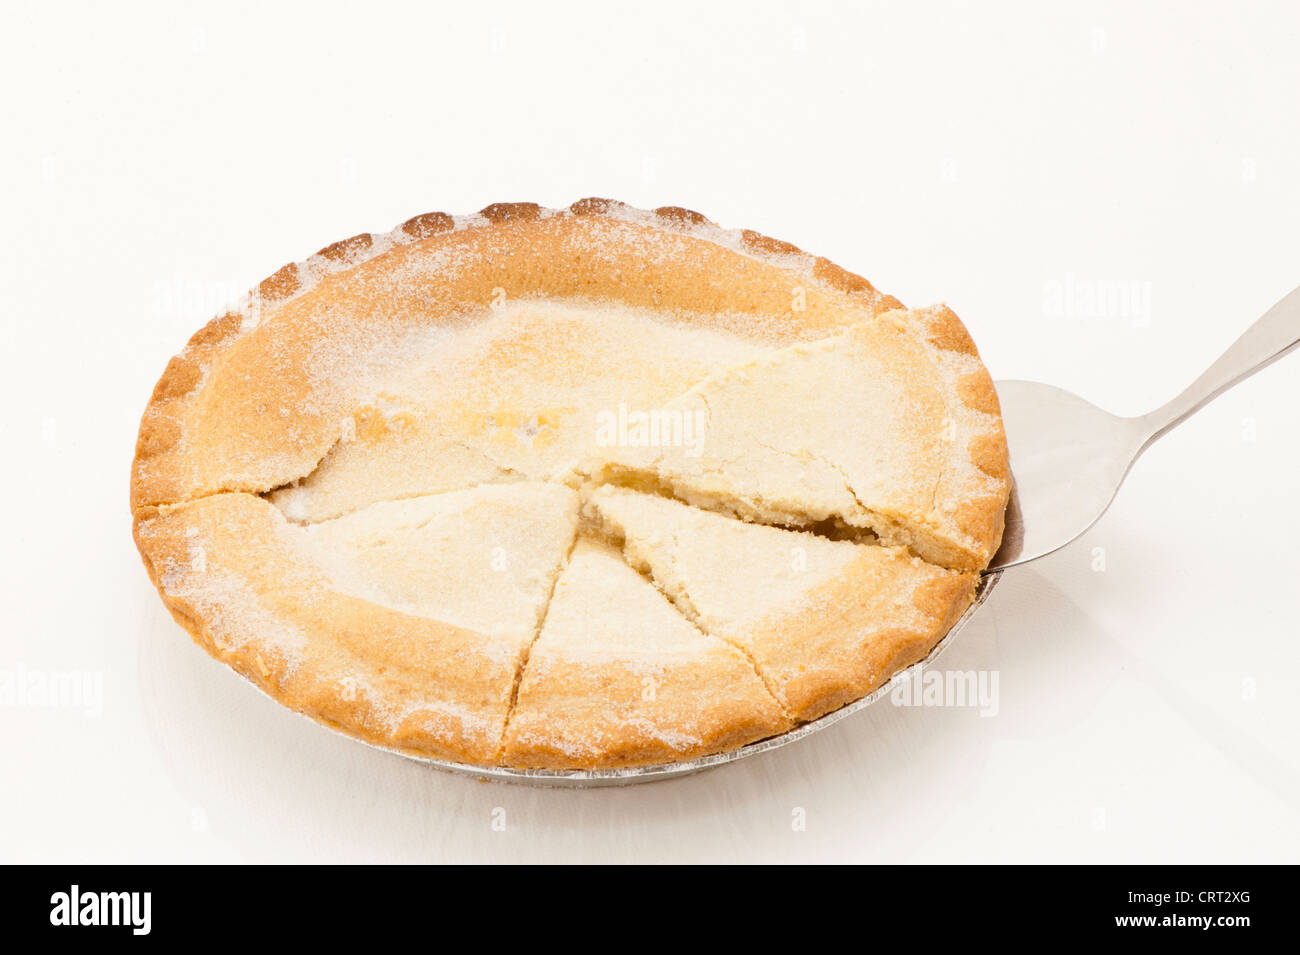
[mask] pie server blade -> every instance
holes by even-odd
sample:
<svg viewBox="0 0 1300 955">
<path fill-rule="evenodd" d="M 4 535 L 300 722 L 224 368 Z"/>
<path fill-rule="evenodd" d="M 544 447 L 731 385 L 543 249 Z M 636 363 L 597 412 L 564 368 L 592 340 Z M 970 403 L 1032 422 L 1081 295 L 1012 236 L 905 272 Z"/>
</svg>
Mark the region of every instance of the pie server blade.
<svg viewBox="0 0 1300 955">
<path fill-rule="evenodd" d="M 1001 547 L 991 563 L 990 571 L 1000 571 L 1044 556 L 1075 540 L 1105 513 L 1134 461 L 1151 444 L 1228 389 L 1290 352 L 1300 343 L 1300 287 L 1279 301 L 1235 341 L 1195 382 L 1167 404 L 1145 415 L 1129 418 L 1115 416 L 1060 388 L 1029 381 L 999 381 L 997 387 L 1015 482 Z"/>
</svg>

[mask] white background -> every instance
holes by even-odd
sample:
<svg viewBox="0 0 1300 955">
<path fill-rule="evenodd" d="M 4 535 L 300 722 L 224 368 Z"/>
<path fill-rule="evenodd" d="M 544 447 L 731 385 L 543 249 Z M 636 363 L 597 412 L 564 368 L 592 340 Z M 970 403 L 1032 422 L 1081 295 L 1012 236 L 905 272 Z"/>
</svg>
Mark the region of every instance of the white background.
<svg viewBox="0 0 1300 955">
<path fill-rule="evenodd" d="M 538 791 L 447 776 L 334 736 L 272 704 L 196 649 L 162 609 L 131 544 L 126 484 L 138 418 L 164 363 L 209 316 L 281 265 L 358 231 L 382 231 L 424 210 L 467 212 L 502 199 L 565 205 L 588 194 L 698 209 L 723 225 L 751 227 L 829 257 L 913 305 L 946 300 L 966 321 L 995 377 L 1052 381 L 1119 413 L 1143 413 L 1175 394 L 1300 277 L 1300 12 L 1294 3 L 1019 3 L 711 4 L 314 4 L 286 13 L 269 3 L 147 6 L 7 4 L 0 44 L 0 330 L 3 336 L 3 611 L 0 670 L 103 674 L 102 711 L 0 705 L 0 861 L 273 860 L 794 860 L 1297 861 L 1300 857 L 1300 648 L 1300 357 L 1292 356 L 1223 397 L 1144 456 L 1105 519 L 1073 547 L 1008 576 L 941 665 L 999 671 L 999 714 L 876 705 L 797 746 L 686 780 L 613 791 Z M 1060 314 L 1052 295 L 1117 281 L 1140 293 L 1137 306 Z"/>
</svg>

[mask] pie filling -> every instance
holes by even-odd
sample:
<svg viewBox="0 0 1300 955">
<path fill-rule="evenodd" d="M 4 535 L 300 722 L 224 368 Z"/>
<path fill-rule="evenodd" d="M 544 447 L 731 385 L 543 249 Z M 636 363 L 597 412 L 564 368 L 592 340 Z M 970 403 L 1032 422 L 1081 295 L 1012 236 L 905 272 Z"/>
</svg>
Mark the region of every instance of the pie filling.
<svg viewBox="0 0 1300 955">
<path fill-rule="evenodd" d="M 1005 480 L 980 460 L 976 436 L 999 424 L 995 410 L 953 400 L 979 365 L 967 352 L 933 347 L 932 315 L 874 307 L 859 315 L 825 306 L 804 324 L 717 305 L 704 285 L 705 309 L 522 293 L 463 313 L 452 330 L 409 335 L 406 349 L 382 354 L 360 337 L 328 362 L 318 344 L 288 430 L 298 443 L 290 453 L 252 458 L 237 481 L 200 454 L 181 476 L 197 489 L 141 511 L 136 538 L 168 605 L 201 643 L 296 708 L 349 732 L 409 752 L 477 763 L 554 769 L 633 765 L 679 760 L 745 745 L 858 699 L 928 652 L 968 606 L 997 538 L 962 509 L 966 502 L 1005 497 Z M 224 436 L 221 364 L 189 426 Z M 238 359 L 278 387 L 283 348 L 265 350 L 252 337 Z M 247 429 L 279 427 L 265 396 Z"/>
</svg>

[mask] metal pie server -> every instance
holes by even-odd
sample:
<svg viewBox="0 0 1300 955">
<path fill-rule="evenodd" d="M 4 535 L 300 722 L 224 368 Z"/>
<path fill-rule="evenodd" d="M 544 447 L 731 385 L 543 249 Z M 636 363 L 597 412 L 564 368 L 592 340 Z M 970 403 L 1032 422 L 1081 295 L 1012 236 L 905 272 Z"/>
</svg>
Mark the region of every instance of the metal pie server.
<svg viewBox="0 0 1300 955">
<path fill-rule="evenodd" d="M 1013 380 L 996 382 L 1009 449 L 1014 486 L 1007 512 L 1003 542 L 986 573 L 998 572 L 1045 556 L 1068 544 L 1089 529 L 1107 510 L 1134 461 L 1155 441 L 1219 395 L 1300 345 L 1300 290 L 1295 289 L 1265 313 L 1180 395 L 1146 415 L 1128 418 L 1115 416 L 1064 390 L 1037 382 Z"/>
</svg>

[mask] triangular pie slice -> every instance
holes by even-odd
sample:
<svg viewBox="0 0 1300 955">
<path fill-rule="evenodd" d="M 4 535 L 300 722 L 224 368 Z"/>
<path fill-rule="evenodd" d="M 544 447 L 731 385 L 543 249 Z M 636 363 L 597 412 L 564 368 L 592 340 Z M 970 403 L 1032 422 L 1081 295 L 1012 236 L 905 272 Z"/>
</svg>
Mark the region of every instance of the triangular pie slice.
<svg viewBox="0 0 1300 955">
<path fill-rule="evenodd" d="M 783 706 L 796 720 L 810 720 L 872 691 L 899 670 L 925 657 L 971 602 L 977 575 L 938 568 L 897 547 L 831 540 L 816 534 L 748 523 L 661 497 L 605 486 L 589 497 L 584 512 L 620 543 L 629 562 L 652 578 L 704 631 L 733 643 L 748 655 Z"/>
<path fill-rule="evenodd" d="M 606 768 L 678 761 L 730 749 L 781 731 L 790 723 L 749 662 L 735 647 L 694 627 L 658 590 L 624 562 L 618 550 L 594 541 L 580 540 L 557 584 L 540 636 L 530 650 L 507 731 L 505 759 L 510 765 L 535 768 Z"/>
<path fill-rule="evenodd" d="M 983 569 L 998 546 L 1008 488 L 1005 443 L 993 388 L 976 355 L 933 347 L 918 329 L 939 328 L 957 320 L 945 308 L 918 313 L 892 312 L 820 342 L 792 346 L 727 370 L 703 382 L 669 405 L 672 412 L 704 421 L 703 440 L 694 446 L 677 443 L 611 449 L 592 470 L 600 478 L 658 483 L 683 499 L 765 523 L 810 525 L 828 521 L 871 532 L 887 543 L 905 546 L 932 563 L 963 570 Z"/>
<path fill-rule="evenodd" d="M 137 523 L 136 541 L 167 606 L 201 645 L 286 705 L 348 733 L 398 749 L 460 761 L 487 763 L 499 759 L 503 731 L 519 669 L 576 530 L 576 494 L 554 485 L 507 485 L 374 507 L 327 524 L 297 527 L 264 499 L 243 493 L 218 494 L 163 509 Z"/>
</svg>

